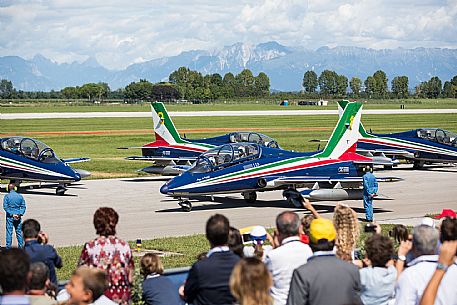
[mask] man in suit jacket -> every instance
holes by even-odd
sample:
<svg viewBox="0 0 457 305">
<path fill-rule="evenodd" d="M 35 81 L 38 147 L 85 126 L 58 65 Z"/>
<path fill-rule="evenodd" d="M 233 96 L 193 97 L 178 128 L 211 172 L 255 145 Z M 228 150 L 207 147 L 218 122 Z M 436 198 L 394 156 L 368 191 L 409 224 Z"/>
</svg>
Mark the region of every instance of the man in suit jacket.
<svg viewBox="0 0 457 305">
<path fill-rule="evenodd" d="M 349 304 L 362 304 L 360 297 L 361 286 L 359 272 L 357 267 L 336 257 L 333 251 L 334 243 L 336 236 L 336 232 L 332 222 L 326 219 L 319 218 L 311 221 L 310 234 L 310 245 L 314 253 L 307 263 L 294 271 L 291 282 L 287 303 L 289 305 L 306 305 Z"/>
<path fill-rule="evenodd" d="M 233 304 L 235 300 L 230 291 L 229 284 L 230 275 L 239 258 L 236 254 L 229 250 L 227 244 L 230 226 L 227 218 L 220 214 L 215 214 L 207 220 L 206 229 L 206 236 L 212 249 L 207 253 L 207 257 L 195 263 L 190 270 L 185 284 L 183 297 L 186 302 L 196 305 L 211 305 Z"/>
</svg>

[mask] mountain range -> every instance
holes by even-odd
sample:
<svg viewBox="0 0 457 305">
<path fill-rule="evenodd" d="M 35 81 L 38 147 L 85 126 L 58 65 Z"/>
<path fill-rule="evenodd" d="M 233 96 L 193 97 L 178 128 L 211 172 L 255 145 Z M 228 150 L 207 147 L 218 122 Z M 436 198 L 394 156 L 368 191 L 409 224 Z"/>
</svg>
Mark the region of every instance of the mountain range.
<svg viewBox="0 0 457 305">
<path fill-rule="evenodd" d="M 264 72 L 269 76 L 272 90 L 289 91 L 300 91 L 303 75 L 307 70 L 314 70 L 318 75 L 324 70 L 328 69 L 344 75 L 350 79 L 354 76 L 364 80 L 378 70 L 385 71 L 390 82 L 396 76 L 408 75 L 410 89 L 434 76 L 438 76 L 443 82 L 457 75 L 457 49 L 422 48 L 408 49 L 399 48 L 378 50 L 355 47 L 322 47 L 316 50 L 312 50 L 301 47 L 288 47 L 273 41 L 256 45 L 240 43 L 214 50 L 196 50 L 183 52 L 176 56 L 164 57 L 130 65 L 122 70 L 110 70 L 100 65 L 93 57 L 83 62 L 63 63 L 59 64 L 39 54 L 29 60 L 16 56 L 8 56 L 0 57 L 0 79 L 9 79 L 16 89 L 27 91 L 42 91 L 59 90 L 68 86 L 77 86 L 92 82 L 107 82 L 112 90 L 127 86 L 130 82 L 146 79 L 152 82 L 166 81 L 170 73 L 182 66 L 199 71 L 204 74 L 217 73 L 223 75 L 228 72 L 236 74 L 245 68 L 249 69 L 256 75 L 260 72 Z"/>
</svg>

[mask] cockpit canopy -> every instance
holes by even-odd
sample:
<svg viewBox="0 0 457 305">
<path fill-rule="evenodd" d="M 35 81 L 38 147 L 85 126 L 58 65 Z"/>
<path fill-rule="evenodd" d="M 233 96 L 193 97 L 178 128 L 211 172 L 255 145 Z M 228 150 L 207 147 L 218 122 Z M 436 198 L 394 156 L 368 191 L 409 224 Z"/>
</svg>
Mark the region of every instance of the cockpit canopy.
<svg viewBox="0 0 457 305">
<path fill-rule="evenodd" d="M 417 136 L 420 138 L 439 143 L 455 147 L 457 147 L 457 133 L 456 133 L 441 129 L 429 128 L 427 129 L 423 128 L 425 129 L 418 129 L 417 132 Z"/>
<path fill-rule="evenodd" d="M 256 159 L 260 157 L 261 149 L 257 143 L 231 143 L 211 149 L 199 156 L 197 160 L 189 171 L 193 173 L 205 173 L 234 165 L 234 164 L 248 160 Z"/>
<path fill-rule="evenodd" d="M 58 163 L 59 160 L 51 148 L 44 143 L 34 139 L 22 137 L 10 137 L 1 139 L 0 145 L 1 149 L 18 155 L 22 155 L 30 159 L 45 163 Z"/>
<path fill-rule="evenodd" d="M 279 144 L 272 138 L 267 136 L 266 135 L 254 132 L 232 132 L 234 133 L 230 133 L 230 142 L 233 143 L 247 142 L 252 143 L 256 143 L 262 146 L 274 148 L 280 148 Z"/>
</svg>

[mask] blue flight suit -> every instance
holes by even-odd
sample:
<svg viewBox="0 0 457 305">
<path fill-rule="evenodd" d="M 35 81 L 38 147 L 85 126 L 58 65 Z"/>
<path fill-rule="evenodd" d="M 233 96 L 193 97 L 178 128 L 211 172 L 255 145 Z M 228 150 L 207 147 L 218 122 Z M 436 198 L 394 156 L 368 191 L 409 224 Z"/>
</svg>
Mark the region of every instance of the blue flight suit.
<svg viewBox="0 0 457 305">
<path fill-rule="evenodd" d="M 363 195 L 364 207 L 366 215 L 366 220 L 370 222 L 374 221 L 373 220 L 373 205 L 372 207 L 373 197 L 370 195 L 377 194 L 378 190 L 378 184 L 376 178 L 372 173 L 368 171 L 363 177 Z"/>
<path fill-rule="evenodd" d="M 12 240 L 13 226 L 15 230 L 18 243 L 18 247 L 23 248 L 23 239 L 21 225 L 22 218 L 14 219 L 12 215 L 18 215 L 23 216 L 26 210 L 26 206 L 25 201 L 22 195 L 13 190 L 11 190 L 8 194 L 4 196 L 3 207 L 6 213 L 6 249 L 11 248 Z"/>
</svg>

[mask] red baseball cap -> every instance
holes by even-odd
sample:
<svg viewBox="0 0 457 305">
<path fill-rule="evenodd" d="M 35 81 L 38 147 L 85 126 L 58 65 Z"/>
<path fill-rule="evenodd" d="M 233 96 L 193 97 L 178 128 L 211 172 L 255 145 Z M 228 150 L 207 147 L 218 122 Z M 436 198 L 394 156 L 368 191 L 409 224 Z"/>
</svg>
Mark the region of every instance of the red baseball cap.
<svg viewBox="0 0 457 305">
<path fill-rule="evenodd" d="M 450 209 L 443 209 L 440 215 L 435 216 L 434 218 L 437 219 L 446 218 L 444 217 L 453 218 L 457 218 L 457 215 L 455 211 Z"/>
</svg>

